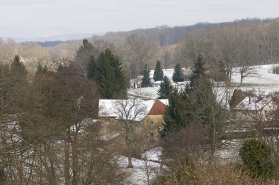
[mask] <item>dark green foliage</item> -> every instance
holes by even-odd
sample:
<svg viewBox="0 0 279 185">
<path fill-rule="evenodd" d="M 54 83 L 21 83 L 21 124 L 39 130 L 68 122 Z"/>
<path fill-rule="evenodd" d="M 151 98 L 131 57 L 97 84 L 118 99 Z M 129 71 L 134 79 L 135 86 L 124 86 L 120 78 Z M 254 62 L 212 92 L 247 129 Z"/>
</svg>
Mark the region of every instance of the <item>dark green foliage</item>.
<svg viewBox="0 0 279 185">
<path fill-rule="evenodd" d="M 160 61 L 157 61 L 156 66 L 154 72 L 154 76 L 153 77 L 154 81 L 162 81 L 163 79 L 164 74 L 160 64 Z"/>
<path fill-rule="evenodd" d="M 198 79 L 200 79 L 200 78 L 205 76 L 205 71 L 203 57 L 200 55 L 199 55 L 197 60 L 195 64 L 195 71 L 194 69 L 191 79 L 190 77 L 191 84 L 190 82 L 190 87 L 196 87 L 200 86 L 198 84 Z"/>
<path fill-rule="evenodd" d="M 46 66 L 43 67 L 39 62 L 37 69 L 37 73 L 46 73 L 48 70 Z"/>
<path fill-rule="evenodd" d="M 19 77 L 22 76 L 26 76 L 27 74 L 27 72 L 24 65 L 23 64 L 20 60 L 20 58 L 17 54 L 14 58 L 14 59 L 11 65 L 11 71 L 13 74 L 14 75 L 18 75 Z"/>
<path fill-rule="evenodd" d="M 87 78 L 94 78 L 96 75 L 96 70 L 97 66 L 94 55 L 91 55 L 89 61 L 87 68 Z"/>
<path fill-rule="evenodd" d="M 88 75 L 87 73 L 88 78 L 93 78 L 97 83 L 99 87 L 99 91 L 103 98 L 111 99 L 114 98 L 121 97 L 125 97 L 126 95 L 126 90 L 128 86 L 128 81 L 127 76 L 124 71 L 119 60 L 119 58 L 114 55 L 110 49 L 108 49 L 104 52 L 101 52 L 101 53 L 98 58 L 97 62 L 95 62 L 94 57 L 95 56 L 91 56 L 90 59 L 88 67 Z"/>
<path fill-rule="evenodd" d="M 187 96 L 185 92 L 180 92 L 175 88 L 170 94 L 168 98 L 169 98 L 169 106 L 166 107 L 166 111 L 165 112 L 163 128 L 160 132 L 161 137 L 165 137 L 169 135 L 175 134 L 180 130 L 191 124 L 193 118 L 191 113 L 190 112 L 191 109 L 190 104 L 186 103 L 188 100 Z"/>
<path fill-rule="evenodd" d="M 274 177 L 275 170 L 275 166 L 272 157 L 272 150 L 270 146 L 266 144 L 263 140 L 249 139 L 251 140 L 245 140 L 241 148 L 240 149 L 239 154 L 242 160 L 244 165 L 249 169 L 251 174 L 255 177 L 260 177 L 266 179 L 270 179 Z"/>
<path fill-rule="evenodd" d="M 174 67 L 174 72 L 173 77 L 172 77 L 174 82 L 183 82 L 184 78 L 183 80 L 183 75 L 180 64 L 176 64 L 175 69 Z"/>
<path fill-rule="evenodd" d="M 149 71 L 146 65 L 145 68 L 145 69 L 143 73 L 142 84 L 141 82 L 142 87 L 147 87 L 151 86 L 151 83 L 149 75 L 150 77 L 149 72 Z"/>
<path fill-rule="evenodd" d="M 229 101 L 230 105 L 231 110 L 232 109 L 236 106 L 244 99 L 243 92 L 239 89 L 235 89 L 231 98 L 230 103 Z"/>
<path fill-rule="evenodd" d="M 169 80 L 166 76 L 164 76 L 163 81 L 160 85 L 160 89 L 159 89 L 157 94 L 159 95 L 158 99 L 167 99 L 170 94 L 171 93 L 173 88 Z"/>
<path fill-rule="evenodd" d="M 213 153 L 218 143 L 222 138 L 225 132 L 224 121 L 225 120 L 224 111 L 218 103 L 212 89 L 212 85 L 210 81 L 205 73 L 204 67 L 204 63 L 202 57 L 197 58 L 196 67 L 195 71 L 194 71 L 190 87 L 186 86 L 185 90 L 183 92 L 179 92 L 175 89 L 169 96 L 169 106 L 167 107 L 164 119 L 165 123 L 161 132 L 161 136 L 164 137 L 167 135 L 177 133 L 180 129 L 197 124 L 201 124 L 205 127 L 207 131 L 206 135 L 212 142 L 212 149 Z"/>
<path fill-rule="evenodd" d="M 218 145 L 218 142 L 222 139 L 225 133 L 225 128 L 224 124 L 225 118 L 225 109 L 222 109 L 220 105 L 216 100 L 216 95 L 213 93 L 212 84 L 208 77 L 205 73 L 204 60 L 200 54 L 195 64 L 195 69 L 191 78 L 189 98 L 192 103 L 192 107 L 195 113 L 196 122 L 203 124 L 208 130 L 207 134 L 209 138 L 212 142 L 212 150 L 213 154 L 215 149 Z"/>
<path fill-rule="evenodd" d="M 205 124 L 210 122 L 210 113 L 213 109 L 218 109 L 216 98 L 213 92 L 212 88 L 212 84 L 205 73 L 205 71 L 203 59 L 201 55 L 199 55 L 199 56 L 196 63 L 195 64 L 195 69 L 193 72 L 191 79 L 190 88 L 190 92 L 189 97 L 190 95 L 193 102 L 194 107 L 196 111 L 195 112 L 199 115 L 201 123 Z"/>
</svg>

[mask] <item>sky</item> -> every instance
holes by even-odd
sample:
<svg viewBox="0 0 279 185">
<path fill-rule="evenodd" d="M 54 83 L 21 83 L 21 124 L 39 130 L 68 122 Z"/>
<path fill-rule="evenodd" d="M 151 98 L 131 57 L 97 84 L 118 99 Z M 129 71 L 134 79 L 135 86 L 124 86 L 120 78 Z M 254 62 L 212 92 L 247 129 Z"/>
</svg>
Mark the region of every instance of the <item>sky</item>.
<svg viewBox="0 0 279 185">
<path fill-rule="evenodd" d="M 255 18 L 274 18 L 279 17 L 279 0 L 0 0 L 0 28 L 5 29 L 19 30 L 23 33 L 28 32 L 32 33 L 39 32 L 46 34 L 57 34 L 62 31 L 66 34 L 73 33 L 100 33 L 120 31 L 126 31 L 141 28 L 152 28 L 157 26 L 166 25 L 171 27 L 176 26 L 191 25 L 202 22 L 215 23 L 233 21 L 238 19 Z"/>
</svg>

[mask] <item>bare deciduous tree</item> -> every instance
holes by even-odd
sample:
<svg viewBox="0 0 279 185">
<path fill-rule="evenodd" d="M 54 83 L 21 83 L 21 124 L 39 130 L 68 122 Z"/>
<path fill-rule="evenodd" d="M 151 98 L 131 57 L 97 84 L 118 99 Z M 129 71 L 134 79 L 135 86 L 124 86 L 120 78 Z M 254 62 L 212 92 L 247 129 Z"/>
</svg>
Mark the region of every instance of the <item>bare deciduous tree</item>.
<svg viewBox="0 0 279 185">
<path fill-rule="evenodd" d="M 114 107 L 115 113 L 117 116 L 118 121 L 119 125 L 122 129 L 123 134 L 120 134 L 124 137 L 126 146 L 126 150 L 128 159 L 128 168 L 133 168 L 133 167 L 131 159 L 131 148 L 133 141 L 133 135 L 134 133 L 139 131 L 140 125 L 139 121 L 146 115 L 146 107 L 140 99 L 128 99 L 124 100 L 114 101 Z"/>
</svg>

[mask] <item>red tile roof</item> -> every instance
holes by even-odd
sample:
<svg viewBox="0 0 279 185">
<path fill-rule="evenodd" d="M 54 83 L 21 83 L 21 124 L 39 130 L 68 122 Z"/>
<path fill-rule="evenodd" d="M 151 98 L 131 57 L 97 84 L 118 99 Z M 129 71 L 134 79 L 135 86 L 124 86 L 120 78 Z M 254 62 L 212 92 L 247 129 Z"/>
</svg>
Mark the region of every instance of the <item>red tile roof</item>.
<svg viewBox="0 0 279 185">
<path fill-rule="evenodd" d="M 158 115 L 163 114 L 165 113 L 165 109 L 166 105 L 159 100 L 157 99 L 150 110 L 148 114 L 149 115 Z"/>
</svg>

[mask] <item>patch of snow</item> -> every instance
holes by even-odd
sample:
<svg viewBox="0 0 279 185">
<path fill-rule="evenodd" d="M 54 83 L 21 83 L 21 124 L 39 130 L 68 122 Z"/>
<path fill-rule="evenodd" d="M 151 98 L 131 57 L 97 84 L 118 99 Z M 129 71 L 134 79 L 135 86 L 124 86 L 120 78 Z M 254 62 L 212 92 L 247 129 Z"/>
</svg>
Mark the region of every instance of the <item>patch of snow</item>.
<svg viewBox="0 0 279 185">
<path fill-rule="evenodd" d="M 115 138 L 116 137 L 120 135 L 120 133 L 118 132 L 112 132 L 114 133 L 110 133 L 100 137 L 101 140 L 108 141 Z"/>
<path fill-rule="evenodd" d="M 161 165 L 160 163 L 152 162 L 147 160 L 143 160 L 132 158 L 132 160 L 133 168 L 126 168 L 128 165 L 128 158 L 123 156 L 119 156 L 118 158 L 117 156 L 118 161 L 118 165 L 123 168 L 125 168 L 122 170 L 126 171 L 131 174 L 127 180 L 129 183 L 127 184 L 146 185 L 147 183 L 147 169 L 150 174 L 150 181 L 151 181 L 155 178 L 157 174 L 161 173 L 162 170 L 168 170 L 168 169 L 165 165 L 164 167 L 163 165 L 161 170 Z"/>
<path fill-rule="evenodd" d="M 150 150 L 147 151 L 141 155 L 142 158 L 146 158 L 146 160 L 153 161 L 161 161 L 160 157 L 162 156 L 162 152 L 163 148 L 161 147 L 157 147 L 155 148 L 154 148 Z"/>
</svg>

